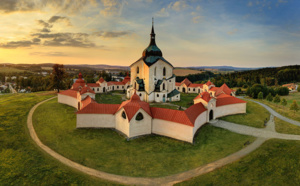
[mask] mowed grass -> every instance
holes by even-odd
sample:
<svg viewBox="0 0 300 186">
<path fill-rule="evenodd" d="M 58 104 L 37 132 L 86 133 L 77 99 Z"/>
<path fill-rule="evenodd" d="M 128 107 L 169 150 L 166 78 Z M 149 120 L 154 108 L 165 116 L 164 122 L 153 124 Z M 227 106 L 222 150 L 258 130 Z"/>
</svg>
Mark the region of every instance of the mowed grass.
<svg viewBox="0 0 300 186">
<path fill-rule="evenodd" d="M 260 128 L 264 128 L 264 123 L 266 120 L 268 121 L 270 117 L 270 114 L 265 108 L 258 104 L 250 101 L 248 101 L 247 104 L 246 110 L 246 114 L 240 114 L 222 117 L 220 118 L 219 119 L 238 124 L 246 125 L 248 126 Z"/>
<path fill-rule="evenodd" d="M 300 92 L 295 92 L 297 93 L 291 93 L 287 96 L 280 96 L 281 99 L 284 98 L 287 100 L 287 106 L 283 107 L 282 105 L 273 103 L 274 102 L 269 102 L 265 100 L 261 100 L 255 99 L 255 101 L 258 101 L 267 105 L 277 112 L 284 116 L 295 120 L 300 121 L 300 111 L 293 113 L 295 112 L 290 110 L 290 105 L 292 104 L 293 100 L 296 100 L 299 107 L 300 107 Z"/>
<path fill-rule="evenodd" d="M 298 126 L 291 124 L 276 117 L 275 118 L 275 128 L 278 133 L 291 134 L 300 135 L 300 126 Z"/>
<path fill-rule="evenodd" d="M 98 103 L 111 104 L 121 104 L 123 100 L 122 99 L 122 95 L 114 95 L 111 93 L 103 93 L 101 94 L 96 94 L 95 99 Z M 125 94 L 124 95 L 125 97 Z"/>
<path fill-rule="evenodd" d="M 180 93 L 180 101 L 177 101 L 171 102 L 172 104 L 179 105 L 179 106 L 187 108 L 193 105 L 193 100 L 196 96 L 197 97 L 198 94 L 194 93 Z"/>
<path fill-rule="evenodd" d="M 41 101 L 56 95 L 52 92 L 39 92 L 41 93 L 19 94 L 0 95 L 0 185 L 113 185 L 108 182 L 95 179 L 91 177 L 73 170 L 63 165 L 49 156 L 39 149 L 31 139 L 29 135 L 26 123 L 29 110 L 36 104 Z M 43 118 L 47 119 L 48 117 Z"/>
<path fill-rule="evenodd" d="M 219 159 L 237 151 L 243 148 L 245 142 L 254 140 L 256 138 L 238 134 L 222 129 L 213 127 L 208 125 L 201 128 L 199 133 L 195 138 L 195 145 L 173 139 L 155 135 L 150 135 L 127 141 L 125 137 L 110 129 L 76 129 L 76 120 L 75 109 L 66 105 L 59 104 L 56 99 L 48 102 L 38 107 L 34 114 L 33 120 L 34 126 L 39 137 L 43 143 L 62 155 L 70 159 L 86 166 L 110 173 L 122 175 L 141 177 L 155 177 L 168 175 L 182 172 Z"/>
<path fill-rule="evenodd" d="M 154 107 L 165 108 L 169 109 L 178 110 L 179 107 L 178 106 L 165 104 L 159 103 L 154 103 L 149 105 L 151 106 L 149 107 Z"/>
<path fill-rule="evenodd" d="M 24 70 L 22 70 L 10 67 L 2 67 L 4 66 L 0 67 L 0 73 L 17 73 L 24 72 Z"/>
<path fill-rule="evenodd" d="M 177 184 L 178 185 L 228 185 L 232 186 L 239 185 L 299 185 L 300 181 L 300 157 L 299 155 L 300 141 L 291 141 L 275 139 L 272 139 L 267 141 L 260 147 L 256 150 L 247 156 L 238 161 L 219 169 L 209 173 L 192 179 L 188 181 Z"/>
</svg>

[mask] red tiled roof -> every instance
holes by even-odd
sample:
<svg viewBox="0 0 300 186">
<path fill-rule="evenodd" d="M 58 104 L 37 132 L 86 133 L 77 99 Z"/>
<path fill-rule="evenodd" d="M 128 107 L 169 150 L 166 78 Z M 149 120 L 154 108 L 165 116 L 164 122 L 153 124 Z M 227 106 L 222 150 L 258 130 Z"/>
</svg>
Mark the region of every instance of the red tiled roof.
<svg viewBox="0 0 300 186">
<path fill-rule="evenodd" d="M 216 87 L 212 87 L 208 90 L 211 91 L 216 91 L 220 88 Z"/>
<path fill-rule="evenodd" d="M 217 97 L 216 105 L 217 107 L 220 106 L 233 104 L 242 103 L 248 103 L 245 101 L 240 99 L 233 96 L 231 96 L 226 94 L 222 94 Z"/>
<path fill-rule="evenodd" d="M 120 105 L 118 104 L 101 104 L 95 103 L 91 103 L 76 113 L 77 114 L 115 114 Z"/>
<path fill-rule="evenodd" d="M 124 108 L 125 111 L 128 119 L 128 121 L 132 121 L 131 120 L 136 113 L 140 108 L 142 109 L 151 116 L 152 116 L 150 108 L 149 103 L 141 101 L 139 96 L 135 93 L 134 93 L 131 98 L 132 99 L 122 102 L 122 103 L 118 109 L 117 111 L 118 111 L 123 108 Z"/>
<path fill-rule="evenodd" d="M 219 88 L 218 89 L 215 94 L 217 95 L 215 96 L 217 96 L 223 93 L 229 95 L 231 95 L 231 92 L 233 92 L 233 90 L 231 90 L 225 83 Z"/>
<path fill-rule="evenodd" d="M 198 87 L 202 88 L 203 86 L 203 84 L 191 84 L 187 87 Z"/>
<path fill-rule="evenodd" d="M 212 98 L 208 92 L 203 92 L 200 94 L 195 98 L 193 99 L 195 100 L 200 98 L 206 101 L 207 102 L 209 102 L 211 98 Z"/>
<path fill-rule="evenodd" d="M 182 83 L 175 82 L 175 86 L 180 86 L 181 84 Z"/>
<path fill-rule="evenodd" d="M 209 79 L 206 84 L 208 86 L 213 85 L 213 84 Z"/>
<path fill-rule="evenodd" d="M 101 76 L 100 79 L 98 80 L 101 84 L 102 83 L 105 81 Z"/>
<path fill-rule="evenodd" d="M 108 84 L 113 85 L 124 85 L 124 83 L 123 82 L 111 81 L 109 82 L 108 83 Z"/>
<path fill-rule="evenodd" d="M 130 81 L 130 77 L 127 75 L 123 80 L 122 82 L 125 84 Z"/>
<path fill-rule="evenodd" d="M 90 87 L 86 86 L 84 87 L 82 87 L 81 91 L 80 89 L 80 93 L 81 95 L 88 92 L 91 93 L 95 94 L 95 93 Z"/>
<path fill-rule="evenodd" d="M 181 83 L 182 84 L 186 84 L 184 85 L 188 86 L 192 83 L 187 79 L 189 78 L 185 78 Z"/>
<path fill-rule="evenodd" d="M 94 101 L 90 96 L 87 96 L 86 98 L 81 101 L 82 105 L 82 108 L 80 109 L 82 109 L 88 105 L 88 104 L 92 103 L 96 103 L 95 99 Z"/>
<path fill-rule="evenodd" d="M 93 87 L 100 87 L 100 84 L 94 83 L 87 83 L 88 86 Z"/>
<path fill-rule="evenodd" d="M 151 109 L 152 117 L 158 119 L 174 122 L 179 123 L 193 127 L 196 119 L 200 114 L 206 110 L 202 103 L 198 103 L 188 108 L 187 110 L 183 111 L 169 109 L 163 108 L 151 107 Z"/>
<path fill-rule="evenodd" d="M 112 83 L 112 82 L 107 82 L 107 86 L 115 85 Z"/>
<path fill-rule="evenodd" d="M 57 94 L 59 94 L 66 95 L 72 97 L 73 97 L 77 99 L 77 91 L 75 90 L 70 89 L 63 91 Z"/>
</svg>

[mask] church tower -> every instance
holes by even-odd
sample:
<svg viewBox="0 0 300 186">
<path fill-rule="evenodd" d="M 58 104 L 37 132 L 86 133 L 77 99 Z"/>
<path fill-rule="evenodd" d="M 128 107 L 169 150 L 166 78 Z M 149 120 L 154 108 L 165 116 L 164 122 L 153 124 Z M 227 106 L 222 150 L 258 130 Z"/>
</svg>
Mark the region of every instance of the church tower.
<svg viewBox="0 0 300 186">
<path fill-rule="evenodd" d="M 142 56 L 139 60 L 130 65 L 131 71 L 131 87 L 127 91 L 127 98 L 130 98 L 135 91 L 136 90 L 137 95 L 139 95 L 141 100 L 148 102 L 155 102 L 180 101 L 180 93 L 176 90 L 175 85 L 175 76 L 173 73 L 173 65 L 163 58 L 162 52 L 156 44 L 154 28 L 154 23 L 152 19 L 152 27 L 150 35 L 150 42 L 147 48 L 143 51 Z"/>
</svg>

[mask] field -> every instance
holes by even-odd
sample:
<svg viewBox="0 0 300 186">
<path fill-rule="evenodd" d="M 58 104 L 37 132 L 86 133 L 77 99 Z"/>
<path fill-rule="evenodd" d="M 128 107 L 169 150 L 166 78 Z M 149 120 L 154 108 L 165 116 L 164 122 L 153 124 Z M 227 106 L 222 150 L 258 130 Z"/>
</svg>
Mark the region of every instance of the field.
<svg viewBox="0 0 300 186">
<path fill-rule="evenodd" d="M 284 121 L 276 117 L 275 118 L 275 128 L 278 133 L 292 134 L 299 135 L 300 135 L 300 126 L 297 126 Z"/>
<path fill-rule="evenodd" d="M 113 104 L 121 104 L 122 102 L 122 95 L 114 95 L 110 93 L 106 93 L 108 94 L 96 94 L 95 99 L 98 103 Z M 125 94 L 124 95 L 125 97 Z"/>
<path fill-rule="evenodd" d="M 0 98 L 0 172 L 0 185 L 113 185 L 111 183 L 90 177 L 78 172 L 63 165 L 59 162 L 51 158 L 37 147 L 30 138 L 26 125 L 27 115 L 30 109 L 37 103 L 41 101 L 54 96 L 54 93 L 40 92 L 42 93 L 17 94 L 1 95 Z"/>
<path fill-rule="evenodd" d="M 262 128 L 264 127 L 264 121 L 269 120 L 270 116 L 270 113 L 263 107 L 254 102 L 248 101 L 246 110 L 247 114 L 241 114 L 229 116 L 227 116 L 219 118 L 219 119 L 234 123 L 241 124 L 253 127 Z"/>
<path fill-rule="evenodd" d="M 238 134 L 222 129 L 213 127 L 209 125 L 202 127 L 195 139 L 195 145 L 169 138 L 155 135 L 150 135 L 127 141 L 125 137 L 110 129 L 76 129 L 76 120 L 75 109 L 66 105 L 57 103 L 57 98 L 39 106 L 35 112 L 33 118 L 33 123 L 37 133 L 42 142 L 60 154 L 84 165 L 107 172 L 121 175 L 154 177 L 168 175 L 185 171 L 213 161 L 226 156 L 243 148 L 246 141 L 252 141 L 256 138 Z"/>
<path fill-rule="evenodd" d="M 300 121 L 300 111 L 299 111 L 294 114 L 294 112 L 290 110 L 290 105 L 292 104 L 293 100 L 296 100 L 299 107 L 300 107 L 300 92 L 295 92 L 297 93 L 291 93 L 287 96 L 282 96 L 280 97 L 281 99 L 284 98 L 286 99 L 288 104 L 284 107 L 279 104 L 279 105 L 276 104 L 272 102 L 269 102 L 265 100 L 261 100 L 255 99 L 255 101 L 258 101 L 263 103 L 269 106 L 277 112 L 281 114 L 282 115 L 295 120 Z"/>
<path fill-rule="evenodd" d="M 24 72 L 24 70 L 20 70 L 15 68 L 9 67 L 0 67 L 0 73 L 19 73 Z"/>
<path fill-rule="evenodd" d="M 177 185 L 232 185 L 236 186 L 243 185 L 299 185 L 300 181 L 300 157 L 299 155 L 300 141 L 289 141 L 276 139 L 272 139 L 267 141 L 260 147 L 256 150 L 247 156 L 238 161 L 219 169 L 207 174 L 203 175 L 182 183 Z"/>
<path fill-rule="evenodd" d="M 184 93 L 180 93 L 180 99 L 182 99 L 178 102 L 170 102 L 173 104 L 183 107 L 187 108 L 191 106 L 192 104 L 193 106 L 193 99 L 199 94 L 192 93 L 188 94 Z"/>
<path fill-rule="evenodd" d="M 198 70 L 189 69 L 179 68 L 175 68 L 173 71 L 173 73 L 177 76 L 186 76 L 190 74 L 195 74 L 202 73 L 202 71 Z"/>
</svg>

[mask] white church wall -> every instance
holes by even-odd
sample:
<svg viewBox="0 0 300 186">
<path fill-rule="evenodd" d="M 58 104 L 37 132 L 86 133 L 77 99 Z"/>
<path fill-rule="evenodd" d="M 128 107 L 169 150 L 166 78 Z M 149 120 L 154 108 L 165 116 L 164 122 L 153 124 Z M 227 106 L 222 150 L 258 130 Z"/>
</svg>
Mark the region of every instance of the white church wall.
<svg viewBox="0 0 300 186">
<path fill-rule="evenodd" d="M 239 114 L 246 113 L 246 103 L 236 103 L 238 104 L 233 104 L 227 105 L 216 107 L 216 109 L 215 114 L 214 112 L 216 118 L 228 115 Z"/>
<path fill-rule="evenodd" d="M 184 141 L 188 142 L 193 143 L 193 127 L 178 123 L 168 121 L 159 119 L 153 119 L 152 122 L 152 133 L 156 134 L 173 138 Z"/>
<path fill-rule="evenodd" d="M 77 114 L 77 122 L 76 127 L 79 128 L 115 128 L 115 116 L 112 114 Z"/>
<path fill-rule="evenodd" d="M 58 103 L 60 103 L 68 105 L 73 107 L 77 109 L 78 109 L 78 102 L 80 101 L 75 98 L 70 96 L 59 94 L 58 95 Z"/>
<path fill-rule="evenodd" d="M 151 134 L 152 122 L 152 117 L 146 113 L 143 109 L 139 109 L 138 111 L 131 120 L 129 126 L 129 138 L 142 135 Z M 142 120 L 138 121 L 137 122 L 136 117 L 138 113 L 142 113 L 142 114 L 144 118 Z"/>
</svg>

